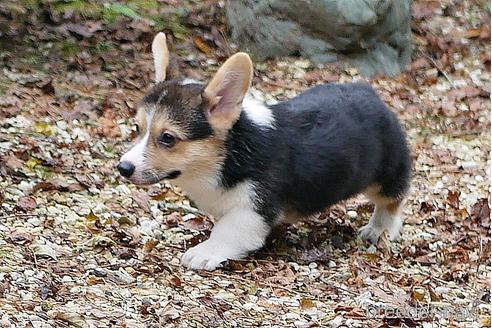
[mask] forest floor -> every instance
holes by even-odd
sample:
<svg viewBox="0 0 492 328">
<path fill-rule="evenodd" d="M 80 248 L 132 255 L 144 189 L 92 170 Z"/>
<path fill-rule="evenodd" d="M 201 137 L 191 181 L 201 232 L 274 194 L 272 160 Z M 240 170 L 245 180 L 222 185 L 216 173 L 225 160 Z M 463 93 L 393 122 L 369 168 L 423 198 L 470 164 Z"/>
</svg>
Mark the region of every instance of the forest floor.
<svg viewBox="0 0 492 328">
<path fill-rule="evenodd" d="M 356 232 L 368 219 L 373 207 L 361 196 L 332 207 L 315 220 L 277 229 L 264 248 L 242 261 L 231 261 L 222 269 L 212 272 L 185 270 L 178 261 L 186 249 L 207 238 L 214 221 L 196 210 L 182 192 L 165 183 L 142 189 L 122 180 L 114 166 L 132 139 L 134 108 L 154 78 L 149 44 L 157 30 L 165 30 L 187 76 L 206 81 L 234 48 L 225 31 L 223 12 L 219 1 L 133 1 L 103 6 L 95 1 L 26 1 L 29 6 L 6 0 L 0 6 L 0 34 L 0 327 L 254 327 L 490 327 L 490 72 L 490 8 L 478 1 L 413 1 L 413 33 L 415 51 L 407 70 L 394 77 L 363 78 L 355 69 L 343 63 L 315 67 L 307 60 L 288 58 L 255 63 L 254 89 L 270 103 L 287 99 L 316 84 L 368 80 L 385 102 L 397 113 L 406 128 L 414 159 L 412 189 L 404 212 L 406 220 L 400 240 L 389 243 L 383 237 L 376 247 L 360 240 Z"/>
</svg>

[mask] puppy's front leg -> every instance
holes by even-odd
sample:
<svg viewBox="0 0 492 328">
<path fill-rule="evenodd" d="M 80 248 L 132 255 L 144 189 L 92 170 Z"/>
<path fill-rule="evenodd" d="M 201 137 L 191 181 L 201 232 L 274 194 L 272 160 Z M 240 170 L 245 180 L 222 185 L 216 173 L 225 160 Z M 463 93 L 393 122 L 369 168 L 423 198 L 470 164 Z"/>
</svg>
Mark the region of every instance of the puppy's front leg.
<svg viewBox="0 0 492 328">
<path fill-rule="evenodd" d="M 213 270 L 220 266 L 220 264 L 228 259 L 241 259 L 249 253 L 262 247 L 270 231 L 270 227 L 266 222 L 264 218 L 250 208 L 240 208 L 232 210 L 216 222 L 209 239 L 190 249 L 183 256 L 180 263 L 191 269 L 200 269 Z"/>
</svg>

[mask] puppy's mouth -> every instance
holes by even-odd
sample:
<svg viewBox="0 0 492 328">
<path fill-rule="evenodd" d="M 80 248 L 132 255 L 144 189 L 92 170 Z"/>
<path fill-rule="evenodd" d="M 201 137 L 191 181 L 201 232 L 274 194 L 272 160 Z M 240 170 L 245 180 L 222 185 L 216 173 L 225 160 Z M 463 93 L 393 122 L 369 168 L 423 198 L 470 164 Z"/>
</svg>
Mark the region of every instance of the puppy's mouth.
<svg viewBox="0 0 492 328">
<path fill-rule="evenodd" d="M 149 185 L 157 183 L 165 179 L 171 180 L 176 178 L 180 176 L 182 172 L 178 170 L 174 170 L 164 174 L 159 174 L 153 171 L 143 171 L 141 175 L 135 175 L 129 178 L 129 180 L 133 183 L 137 185 Z"/>
<path fill-rule="evenodd" d="M 175 171 L 172 171 L 165 176 L 164 179 L 174 179 L 180 176 L 181 175 L 181 171 L 177 170 L 173 170 Z"/>
</svg>

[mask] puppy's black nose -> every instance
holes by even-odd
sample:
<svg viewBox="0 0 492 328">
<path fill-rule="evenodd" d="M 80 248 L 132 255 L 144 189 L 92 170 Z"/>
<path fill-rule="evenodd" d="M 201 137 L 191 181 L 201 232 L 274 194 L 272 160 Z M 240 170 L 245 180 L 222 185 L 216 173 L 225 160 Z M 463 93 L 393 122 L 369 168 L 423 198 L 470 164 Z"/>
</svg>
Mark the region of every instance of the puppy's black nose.
<svg viewBox="0 0 492 328">
<path fill-rule="evenodd" d="M 118 163 L 117 168 L 122 176 L 128 178 L 134 173 L 135 167 L 131 162 L 127 161 L 123 161 L 123 162 Z"/>
</svg>

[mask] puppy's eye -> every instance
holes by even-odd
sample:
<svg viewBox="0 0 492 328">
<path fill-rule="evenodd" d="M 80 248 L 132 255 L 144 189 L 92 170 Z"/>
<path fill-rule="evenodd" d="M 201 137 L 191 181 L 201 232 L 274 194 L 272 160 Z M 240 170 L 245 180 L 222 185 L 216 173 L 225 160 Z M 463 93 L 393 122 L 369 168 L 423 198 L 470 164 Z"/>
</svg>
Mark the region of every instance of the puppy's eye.
<svg viewBox="0 0 492 328">
<path fill-rule="evenodd" d="M 158 141 L 159 144 L 164 146 L 168 148 L 171 148 L 176 142 L 176 138 L 172 135 L 170 133 L 164 132 L 166 133 L 163 133 L 159 136 Z"/>
</svg>

